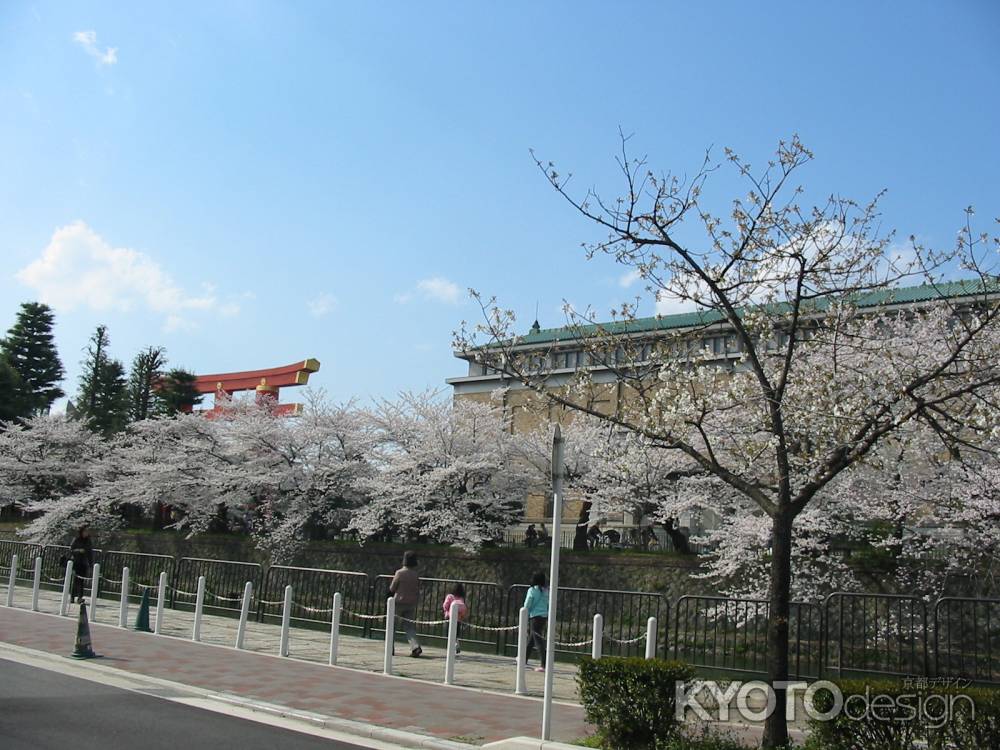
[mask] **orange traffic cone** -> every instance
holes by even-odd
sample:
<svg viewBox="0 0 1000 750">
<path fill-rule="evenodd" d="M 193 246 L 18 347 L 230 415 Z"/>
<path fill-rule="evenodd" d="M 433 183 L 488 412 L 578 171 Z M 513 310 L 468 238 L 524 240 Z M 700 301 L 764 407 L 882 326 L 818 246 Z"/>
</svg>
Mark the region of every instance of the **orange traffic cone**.
<svg viewBox="0 0 1000 750">
<path fill-rule="evenodd" d="M 81 659 L 94 658 L 98 656 L 92 649 L 87 612 L 85 603 L 81 602 L 75 646 L 74 652 L 70 655 L 74 658 Z"/>
</svg>

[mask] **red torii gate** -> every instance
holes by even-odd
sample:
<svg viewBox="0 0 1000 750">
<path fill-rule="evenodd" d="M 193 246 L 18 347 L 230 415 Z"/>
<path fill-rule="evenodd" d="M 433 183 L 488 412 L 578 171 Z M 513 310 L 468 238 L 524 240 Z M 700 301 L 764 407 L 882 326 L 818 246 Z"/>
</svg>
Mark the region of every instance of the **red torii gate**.
<svg viewBox="0 0 1000 750">
<path fill-rule="evenodd" d="M 230 373 L 199 375 L 195 378 L 193 385 L 197 392 L 203 394 L 215 394 L 215 407 L 202 411 L 206 416 L 211 417 L 222 412 L 225 404 L 236 392 L 255 391 L 257 404 L 268 404 L 276 416 L 296 416 L 302 413 L 302 404 L 294 403 L 279 404 L 279 389 L 283 387 L 298 386 L 306 384 L 311 373 L 317 372 L 320 368 L 320 362 L 312 357 L 289 365 L 274 368 Z"/>
</svg>

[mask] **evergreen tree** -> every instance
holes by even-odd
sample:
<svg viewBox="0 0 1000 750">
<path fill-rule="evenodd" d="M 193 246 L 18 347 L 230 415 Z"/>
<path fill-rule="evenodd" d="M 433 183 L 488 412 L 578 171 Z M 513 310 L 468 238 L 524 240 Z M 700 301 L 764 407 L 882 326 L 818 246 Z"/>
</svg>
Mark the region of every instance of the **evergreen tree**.
<svg viewBox="0 0 1000 750">
<path fill-rule="evenodd" d="M 130 421 L 141 421 L 153 415 L 158 397 L 156 392 L 157 386 L 162 376 L 162 369 L 166 362 L 165 351 L 163 347 L 155 347 L 151 346 L 136 355 L 133 361 L 128 386 L 128 416 Z"/>
<path fill-rule="evenodd" d="M 4 357 L 0 356 L 0 421 L 10 421 L 28 416 L 26 407 L 21 397 L 22 393 L 22 382 L 19 374 Z"/>
<path fill-rule="evenodd" d="M 196 405 L 201 403 L 203 397 L 194 387 L 196 376 L 192 373 L 179 368 L 171 369 L 161 380 L 158 390 L 156 413 L 163 415 L 171 415 L 181 412 L 189 412 Z"/>
<path fill-rule="evenodd" d="M 86 357 L 84 361 L 76 407 L 78 416 L 86 423 L 89 429 L 107 435 L 122 429 L 127 422 L 128 404 L 128 394 L 124 367 L 120 361 L 111 359 L 108 354 L 110 339 L 104 324 L 98 326 L 91 338 Z"/>
<path fill-rule="evenodd" d="M 0 355 L 19 375 L 20 384 L 7 408 L 11 408 L 11 402 L 17 402 L 18 416 L 28 416 L 47 413 L 55 400 L 64 395 L 64 391 L 58 385 L 65 375 L 54 344 L 52 331 L 54 320 L 53 313 L 47 305 L 35 302 L 22 303 L 15 323 L 9 330 L 6 337 L 0 344 Z"/>
</svg>

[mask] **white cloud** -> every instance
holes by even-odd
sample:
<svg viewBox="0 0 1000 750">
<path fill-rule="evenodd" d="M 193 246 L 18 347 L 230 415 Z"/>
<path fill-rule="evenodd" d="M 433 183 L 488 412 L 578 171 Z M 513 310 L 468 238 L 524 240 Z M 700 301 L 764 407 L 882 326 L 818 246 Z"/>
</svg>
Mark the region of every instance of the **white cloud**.
<svg viewBox="0 0 1000 750">
<path fill-rule="evenodd" d="M 657 315 L 670 315 L 697 311 L 698 307 L 694 302 L 688 299 L 684 299 L 668 293 L 662 290 L 658 290 L 655 307 L 655 311 Z"/>
<path fill-rule="evenodd" d="M 631 286 L 642 278 L 640 272 L 636 269 L 632 269 L 620 277 L 618 283 L 623 288 L 627 288 Z"/>
<path fill-rule="evenodd" d="M 196 325 L 186 314 L 194 312 L 232 316 L 239 313 L 240 305 L 234 301 L 220 302 L 212 285 L 204 283 L 201 294 L 190 294 L 184 291 L 158 263 L 145 253 L 128 248 L 114 248 L 81 220 L 55 231 L 40 257 L 14 274 L 21 283 L 34 290 L 40 300 L 58 309 L 68 311 L 81 307 L 97 311 L 114 311 L 127 312 L 144 309 L 164 315 L 164 328 L 168 331 L 186 330 Z"/>
<path fill-rule="evenodd" d="M 405 304 L 413 300 L 417 295 L 426 300 L 455 305 L 459 304 L 461 291 L 458 285 L 444 277 L 433 277 L 417 281 L 415 289 L 394 295 L 394 301 L 398 304 Z"/>
<path fill-rule="evenodd" d="M 418 281 L 417 288 L 426 298 L 450 304 L 456 304 L 459 302 L 460 290 L 456 284 L 442 277 L 435 277 Z"/>
<path fill-rule="evenodd" d="M 73 34 L 73 40 L 81 46 L 87 54 L 96 59 L 99 65 L 113 65 L 117 63 L 117 48 L 107 46 L 103 53 L 97 45 L 97 35 L 95 31 L 90 30 L 88 31 L 78 31 Z"/>
<path fill-rule="evenodd" d="M 323 317 L 335 309 L 337 305 L 337 301 L 335 297 L 329 294 L 325 293 L 307 302 L 307 306 L 311 314 L 315 317 Z"/>
</svg>

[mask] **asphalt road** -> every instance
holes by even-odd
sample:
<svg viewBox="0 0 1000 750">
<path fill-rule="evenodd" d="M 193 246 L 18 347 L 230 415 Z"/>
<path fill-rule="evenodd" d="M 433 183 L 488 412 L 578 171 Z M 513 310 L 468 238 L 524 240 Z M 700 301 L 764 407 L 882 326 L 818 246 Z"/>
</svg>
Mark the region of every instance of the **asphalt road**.
<svg viewBox="0 0 1000 750">
<path fill-rule="evenodd" d="M 9 750 L 202 750 L 355 750 L 358 746 L 279 728 L 77 678 L 0 659 L 0 749 Z"/>
</svg>

